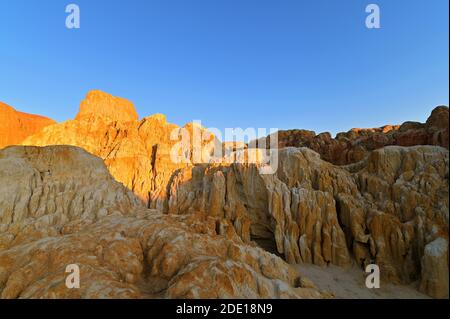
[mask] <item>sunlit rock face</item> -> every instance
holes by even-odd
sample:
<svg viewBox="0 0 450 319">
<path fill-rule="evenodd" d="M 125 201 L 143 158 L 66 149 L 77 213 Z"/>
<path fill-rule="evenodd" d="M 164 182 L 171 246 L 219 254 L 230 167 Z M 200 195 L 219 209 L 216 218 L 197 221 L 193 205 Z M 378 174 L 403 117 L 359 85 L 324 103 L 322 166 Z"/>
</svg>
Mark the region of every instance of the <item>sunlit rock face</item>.
<svg viewBox="0 0 450 319">
<path fill-rule="evenodd" d="M 27 137 L 36 133 L 45 127 L 56 123 L 52 120 L 41 116 L 19 112 L 10 106 L 1 102 L 0 103 L 0 149 L 6 146 L 19 144 Z"/>
<path fill-rule="evenodd" d="M 237 237 L 227 238 L 217 234 L 215 220 L 209 216 L 201 213 L 186 215 L 164 215 L 155 210 L 148 209 L 131 191 L 113 179 L 102 160 L 79 148 L 67 146 L 41 147 L 8 147 L 0 152 L 0 298 L 324 298 L 330 296 L 315 289 L 308 280 L 300 277 L 294 269 L 280 258 L 259 248 L 246 245 Z M 66 266 L 76 264 L 80 269 L 80 289 L 68 289 L 66 285 Z"/>
<path fill-rule="evenodd" d="M 103 159 L 112 175 L 146 202 L 148 207 L 163 210 L 165 205 L 166 187 L 171 176 L 175 170 L 189 166 L 191 163 L 179 163 L 172 161 L 170 153 L 172 148 L 180 139 L 170 139 L 173 131 L 182 130 L 177 125 L 168 123 L 165 116 L 161 114 L 157 114 L 139 119 L 132 103 L 122 98 L 115 97 L 100 91 L 91 91 L 81 103 L 79 112 L 75 119 L 49 127 L 25 140 L 22 145 L 34 145 L 38 146 L 55 145 L 69 145 L 78 146 Z M 191 123 L 184 126 L 192 139 L 193 127 Z M 202 143 L 206 144 L 215 140 L 213 136 Z M 204 131 L 203 127 L 198 130 Z"/>
<path fill-rule="evenodd" d="M 131 122 L 138 121 L 139 118 L 132 102 L 120 97 L 116 97 L 104 92 L 97 90 L 93 90 L 88 93 L 86 97 L 81 103 L 79 112 L 76 117 L 76 120 L 102 118 L 106 121 Z"/>
</svg>

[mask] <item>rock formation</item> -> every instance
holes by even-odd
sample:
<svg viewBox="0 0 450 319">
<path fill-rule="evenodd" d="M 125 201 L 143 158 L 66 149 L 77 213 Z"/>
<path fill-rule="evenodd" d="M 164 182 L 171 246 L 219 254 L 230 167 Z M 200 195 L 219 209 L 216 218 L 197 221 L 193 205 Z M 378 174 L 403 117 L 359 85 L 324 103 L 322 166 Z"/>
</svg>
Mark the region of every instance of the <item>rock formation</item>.
<svg viewBox="0 0 450 319">
<path fill-rule="evenodd" d="M 102 118 L 107 122 L 135 122 L 139 120 L 138 114 L 135 111 L 133 103 L 123 98 L 113 96 L 104 92 L 97 90 L 92 90 L 87 95 L 85 99 L 81 102 L 79 112 L 76 117 L 76 120 L 86 120 L 88 121 L 92 119 Z"/>
<path fill-rule="evenodd" d="M 164 215 L 149 209 L 130 191 L 111 177 L 102 161 L 79 148 L 67 146 L 41 147 L 10 147 L 0 151 L 0 298 L 283 298 L 321 298 L 330 296 L 313 288 L 307 279 L 299 277 L 294 269 L 279 258 L 259 248 L 248 246 L 237 238 L 230 239 L 217 235 L 214 219 L 200 213 L 191 215 Z M 66 285 L 66 266 L 76 264 L 80 269 L 80 289 L 68 289 Z"/>
<path fill-rule="evenodd" d="M 373 262 L 380 266 L 382 281 L 407 284 L 417 282 L 421 291 L 437 298 L 448 297 L 449 154 L 448 149 L 448 107 L 437 107 L 425 124 L 408 122 L 398 126 L 387 126 L 377 129 L 354 129 L 333 139 L 329 133 L 316 134 L 308 131 L 287 131 L 279 133 L 278 168 L 276 174 L 260 174 L 260 164 L 227 163 L 214 160 L 197 164 L 194 146 L 182 144 L 179 151 L 188 157 L 188 162 L 177 163 L 172 160 L 171 151 L 179 142 L 170 136 L 186 134 L 193 140 L 196 130 L 207 131 L 193 123 L 181 127 L 168 123 L 163 115 L 158 114 L 139 120 L 131 102 L 94 90 L 84 100 L 75 119 L 47 127 L 25 140 L 23 145 L 71 145 L 80 147 L 101 159 L 93 157 L 77 148 L 63 147 L 35 148 L 8 148 L 0 153 L 0 287 L 4 296 L 106 297 L 94 286 L 95 275 L 104 278 L 113 292 L 107 296 L 154 297 L 322 297 L 329 296 L 310 287 L 306 279 L 296 277 L 282 259 L 291 264 L 311 263 L 323 266 L 331 264 L 345 267 L 357 264 L 362 268 Z M 88 278 L 94 287 L 74 295 L 62 286 L 61 260 L 67 260 L 59 252 L 86 261 Z M 243 144 L 218 142 L 213 135 L 202 143 L 208 154 L 218 147 L 231 157 L 237 152 L 247 156 L 253 148 Z M 56 260 L 45 275 L 35 264 L 43 261 Z M 18 270 L 29 264 L 38 272 L 33 276 Z M 32 283 L 28 278 L 46 278 Z M 124 262 L 126 252 L 131 256 L 129 262 Z M 18 279 L 9 279 L 16 270 Z M 205 278 L 215 278 L 213 285 Z M 101 160 L 115 179 L 110 177 Z M 36 253 L 37 261 L 29 259 Z M 93 246 L 97 242 L 102 242 L 101 247 Z M 72 169 L 63 171 L 63 165 Z"/>
<path fill-rule="evenodd" d="M 356 128 L 344 133 L 338 133 L 335 139 L 327 132 L 316 135 L 314 131 L 300 130 L 278 131 L 278 140 L 279 148 L 290 147 L 307 147 L 315 151 L 320 154 L 322 159 L 338 165 L 344 165 L 354 163 L 364 159 L 373 150 L 386 146 L 393 145 L 404 146 L 427 145 L 437 145 L 449 149 L 449 108 L 446 106 L 438 106 L 432 112 L 426 123 L 408 122 L 396 126 L 388 125 L 379 128 L 369 129 L 362 129 Z M 270 135 L 266 144 L 269 145 Z"/>
<path fill-rule="evenodd" d="M 165 201 L 166 187 L 173 172 L 178 169 L 186 167 L 189 163 L 174 163 L 171 159 L 170 151 L 175 144 L 179 143 L 179 139 L 171 139 L 172 132 L 182 129 L 178 126 L 167 122 L 166 117 L 160 113 L 139 120 L 132 103 L 124 99 L 99 91 L 91 91 L 81 103 L 80 111 L 74 120 L 70 120 L 47 128 L 25 140 L 22 145 L 46 146 L 51 145 L 69 145 L 78 146 L 103 159 L 113 177 L 130 189 L 146 202 L 149 208 L 156 208 L 162 211 Z M 194 127 L 190 122 L 184 127 L 192 139 Z M 202 143 L 207 145 L 214 137 Z M 198 129 L 203 132 L 203 128 Z"/>
<path fill-rule="evenodd" d="M 52 120 L 41 116 L 19 112 L 10 106 L 0 102 L 0 149 L 6 146 L 13 145 L 19 145 L 25 138 L 38 132 L 43 128 L 56 123 Z"/>
</svg>

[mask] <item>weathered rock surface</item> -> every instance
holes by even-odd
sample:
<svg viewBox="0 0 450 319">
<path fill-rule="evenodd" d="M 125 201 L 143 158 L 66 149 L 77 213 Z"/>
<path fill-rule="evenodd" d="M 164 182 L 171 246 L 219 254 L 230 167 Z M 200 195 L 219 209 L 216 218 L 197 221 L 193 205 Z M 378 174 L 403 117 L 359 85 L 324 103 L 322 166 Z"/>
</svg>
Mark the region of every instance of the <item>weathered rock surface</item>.
<svg viewBox="0 0 450 319">
<path fill-rule="evenodd" d="M 448 263 L 448 241 L 441 237 L 438 238 L 425 246 L 425 250 L 422 259 L 422 276 L 420 286 L 420 290 L 425 292 L 437 298 L 448 298 L 449 289 L 448 284 L 449 280 Z"/>
<path fill-rule="evenodd" d="M 19 112 L 10 106 L 0 102 L 0 148 L 11 145 L 18 145 L 27 137 L 36 133 L 45 127 L 56 123 L 52 120 L 41 116 Z"/>
<path fill-rule="evenodd" d="M 149 209 L 130 191 L 111 177 L 102 161 L 79 148 L 64 146 L 41 147 L 10 147 L 0 151 L 0 298 L 313 298 L 330 297 L 312 287 L 308 280 L 299 277 L 295 270 L 281 259 L 261 249 L 244 244 L 239 238 L 229 239 L 217 234 L 215 220 L 209 216 L 201 213 L 186 215 L 164 215 Z M 66 265 L 77 264 L 80 268 L 80 289 L 70 289 L 66 287 Z"/>
<path fill-rule="evenodd" d="M 327 132 L 316 135 L 314 131 L 300 130 L 278 131 L 278 140 L 279 148 L 290 147 L 307 147 L 315 151 L 320 154 L 322 159 L 338 165 L 344 165 L 357 162 L 363 160 L 372 151 L 385 146 L 393 145 L 404 146 L 427 145 L 436 145 L 449 149 L 449 108 L 446 106 L 438 106 L 432 112 L 426 123 L 408 122 L 396 126 L 388 125 L 379 128 L 367 129 L 362 129 L 356 128 L 344 133 L 340 133 L 334 138 Z M 266 144 L 269 145 L 270 135 Z"/>
<path fill-rule="evenodd" d="M 422 278 L 422 290 L 433 296 L 442 296 L 441 292 L 448 288 L 448 280 L 438 281 L 443 287 L 437 287 L 436 279 L 441 275 L 427 275 L 436 266 L 435 274 L 448 273 L 448 263 L 445 251 L 436 258 L 429 256 L 427 245 L 436 240 L 448 240 L 448 150 L 434 146 L 405 147 L 391 146 L 373 151 L 365 161 L 346 167 L 338 167 L 320 159 L 318 154 L 307 148 L 286 148 L 279 151 L 279 168 L 276 175 L 260 175 L 256 165 L 233 164 L 228 166 L 214 165 L 202 165 L 182 170 L 172 179 L 169 196 L 169 214 L 188 214 L 199 211 L 204 212 L 217 220 L 219 232 L 230 237 L 237 235 L 245 242 L 257 244 L 280 255 L 290 263 L 312 263 L 320 265 L 332 264 L 346 266 L 354 262 L 363 267 L 374 262 L 381 267 L 382 280 L 400 283 L 410 283 Z"/>
</svg>

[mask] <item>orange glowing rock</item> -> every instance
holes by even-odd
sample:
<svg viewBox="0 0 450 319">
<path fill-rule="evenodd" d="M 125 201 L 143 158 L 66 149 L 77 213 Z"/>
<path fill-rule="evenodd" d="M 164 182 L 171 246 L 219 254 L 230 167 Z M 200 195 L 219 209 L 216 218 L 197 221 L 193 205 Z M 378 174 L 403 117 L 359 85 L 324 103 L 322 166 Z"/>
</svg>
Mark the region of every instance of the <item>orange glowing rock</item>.
<svg viewBox="0 0 450 319">
<path fill-rule="evenodd" d="M 7 104 L 0 102 L 0 148 L 10 145 L 20 144 L 25 138 L 38 132 L 45 127 L 56 123 L 56 122 L 48 118 L 42 116 L 24 113 L 17 111 Z"/>
</svg>

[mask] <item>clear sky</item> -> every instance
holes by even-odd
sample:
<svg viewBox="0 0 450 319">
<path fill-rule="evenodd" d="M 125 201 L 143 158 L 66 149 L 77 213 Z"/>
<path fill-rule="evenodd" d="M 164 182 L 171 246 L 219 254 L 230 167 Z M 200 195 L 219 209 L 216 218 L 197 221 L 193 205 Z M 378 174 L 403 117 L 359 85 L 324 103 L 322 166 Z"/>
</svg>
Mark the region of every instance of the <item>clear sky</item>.
<svg viewBox="0 0 450 319">
<path fill-rule="evenodd" d="M 74 118 L 80 102 L 89 90 L 98 89 L 133 100 L 140 117 L 163 112 L 170 121 L 180 125 L 193 120 L 202 120 L 203 125 L 209 127 L 302 128 L 335 133 L 355 127 L 373 127 L 410 120 L 425 121 L 434 106 L 449 103 L 448 0 L 155 0 L 0 0 L 0 100 L 22 111 L 45 115 L 60 121 Z M 65 27 L 65 6 L 71 2 L 78 4 L 81 10 L 81 29 L 71 31 Z M 379 4 L 381 11 L 381 29 L 367 29 L 365 7 L 370 3 Z"/>
</svg>

